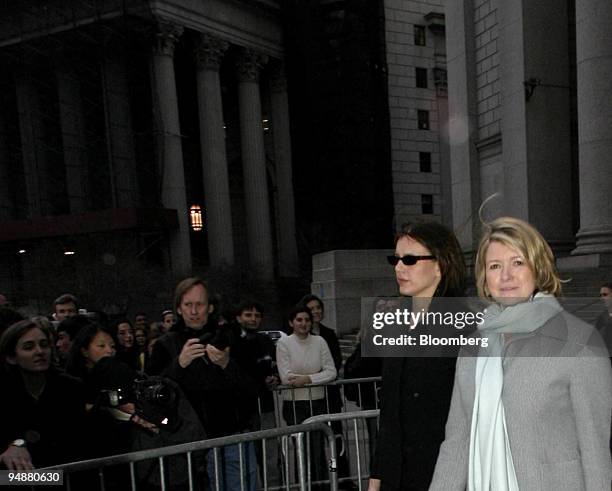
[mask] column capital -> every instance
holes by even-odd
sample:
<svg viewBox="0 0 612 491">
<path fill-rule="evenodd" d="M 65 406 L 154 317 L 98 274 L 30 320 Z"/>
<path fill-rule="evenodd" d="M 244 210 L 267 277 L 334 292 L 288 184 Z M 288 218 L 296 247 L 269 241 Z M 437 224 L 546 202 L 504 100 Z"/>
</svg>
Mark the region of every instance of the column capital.
<svg viewBox="0 0 612 491">
<path fill-rule="evenodd" d="M 268 57 L 252 49 L 244 48 L 241 51 L 236 60 L 236 66 L 238 78 L 240 82 L 258 82 L 261 70 L 268 60 Z"/>
<path fill-rule="evenodd" d="M 229 42 L 215 36 L 208 34 L 201 34 L 194 51 L 198 69 L 206 69 L 218 71 L 224 55 L 229 47 Z"/>
<path fill-rule="evenodd" d="M 270 87 L 271 91 L 276 93 L 283 92 L 287 92 L 287 81 L 284 62 L 281 60 L 276 60 L 271 66 Z"/>
<path fill-rule="evenodd" d="M 166 20 L 158 20 L 153 29 L 153 48 L 154 54 L 158 55 L 173 56 L 176 45 L 184 30 L 183 26 L 177 24 Z"/>
</svg>

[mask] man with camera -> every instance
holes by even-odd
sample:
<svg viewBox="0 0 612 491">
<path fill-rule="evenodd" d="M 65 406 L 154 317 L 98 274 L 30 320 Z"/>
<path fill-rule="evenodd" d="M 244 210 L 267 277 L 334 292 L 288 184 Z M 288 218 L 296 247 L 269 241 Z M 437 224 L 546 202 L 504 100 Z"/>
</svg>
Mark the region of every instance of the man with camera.
<svg viewBox="0 0 612 491">
<path fill-rule="evenodd" d="M 212 310 L 209 300 L 209 291 L 204 281 L 198 278 L 187 278 L 178 284 L 175 291 L 175 308 L 178 318 L 174 331 L 165 334 L 155 343 L 146 372 L 152 375 L 162 374 L 178 382 L 197 413 L 209 437 L 220 437 L 249 431 L 252 418 L 252 405 L 247 402 L 255 396 L 255 385 L 230 356 L 231 334 L 229 330 L 210 321 Z M 239 450 L 237 445 L 224 448 L 218 465 L 223 475 L 215 476 L 213 457 L 209 456 L 209 477 L 212 483 L 217 477 L 221 482 L 221 489 L 240 490 Z M 243 478 L 247 484 L 246 489 L 254 490 L 256 486 L 256 469 L 253 445 L 245 445 L 244 450 L 244 467 Z"/>
</svg>

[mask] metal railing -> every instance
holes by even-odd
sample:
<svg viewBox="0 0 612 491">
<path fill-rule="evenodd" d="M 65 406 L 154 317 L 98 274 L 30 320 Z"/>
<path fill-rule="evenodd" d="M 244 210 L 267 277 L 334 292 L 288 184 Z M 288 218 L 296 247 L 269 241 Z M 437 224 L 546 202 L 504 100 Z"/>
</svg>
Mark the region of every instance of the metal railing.
<svg viewBox="0 0 612 491">
<path fill-rule="evenodd" d="M 356 481 L 359 491 L 367 488 L 367 481 L 370 477 L 371 461 L 373 454 L 374 443 L 377 438 L 378 421 L 380 409 L 319 415 L 305 419 L 304 424 L 321 423 L 331 424 L 337 421 L 343 425 L 343 449 L 339 454 L 346 452 L 349 456 L 349 460 L 352 464 L 349 475 L 338 479 L 339 484 L 345 481 Z"/>
<path fill-rule="evenodd" d="M 44 471 L 59 470 L 64 471 L 64 482 L 68 491 L 80 491 L 84 488 L 82 482 L 87 481 L 86 487 L 88 491 L 96 490 L 92 471 L 96 471 L 99 491 L 105 491 L 112 486 L 107 481 L 107 476 L 120 466 L 128 464 L 129 470 L 129 490 L 135 491 L 148 485 L 138 479 L 138 464 L 156 460 L 159 480 L 158 488 L 164 491 L 172 491 L 176 488 L 168 483 L 168 460 L 177 457 L 185 457 L 187 476 L 183 476 L 185 484 L 180 489 L 196 490 L 196 476 L 194 472 L 194 454 L 208 450 L 208 459 L 213 458 L 213 466 L 216 470 L 214 482 L 210 484 L 211 489 L 221 491 L 219 456 L 222 449 L 234 445 L 238 445 L 240 456 L 240 490 L 247 490 L 244 477 L 246 445 L 262 442 L 264 463 L 267 459 L 265 441 L 280 438 L 287 442 L 292 435 L 295 439 L 295 454 L 297 482 L 293 484 L 286 475 L 281 486 L 269 486 L 265 466 L 262 473 L 262 490 L 286 489 L 288 491 L 296 488 L 302 491 L 310 489 L 311 478 L 309 470 L 308 437 L 314 434 L 321 434 L 325 440 L 328 457 L 328 481 L 331 491 L 337 491 L 336 459 L 337 455 L 336 440 L 330 427 L 323 423 L 311 423 L 240 434 L 224 437 L 117 455 L 45 468 Z M 287 475 L 289 470 L 292 455 L 286 454 L 285 460 Z M 121 489 L 125 489 L 127 482 L 123 481 Z M 116 483 L 111 483 L 114 489 Z"/>
</svg>

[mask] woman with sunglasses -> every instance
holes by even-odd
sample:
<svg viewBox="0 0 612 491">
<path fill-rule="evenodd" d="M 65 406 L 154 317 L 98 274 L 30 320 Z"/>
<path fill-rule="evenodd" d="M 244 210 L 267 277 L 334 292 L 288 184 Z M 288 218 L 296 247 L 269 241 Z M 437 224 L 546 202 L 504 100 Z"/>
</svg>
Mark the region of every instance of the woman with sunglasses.
<svg viewBox="0 0 612 491">
<path fill-rule="evenodd" d="M 440 444 L 444 439 L 444 427 L 451 397 L 454 375 L 455 358 L 443 358 L 406 357 L 383 359 L 382 390 L 379 436 L 369 484 L 369 491 L 390 490 L 410 491 L 427 489 L 432 476 Z M 423 223 L 403 227 L 396 239 L 395 255 L 389 257 L 390 264 L 394 266 L 400 294 L 411 298 L 413 309 L 436 310 L 435 297 L 456 297 L 464 294 L 466 274 L 465 262 L 455 235 L 445 227 L 437 223 Z"/>
</svg>

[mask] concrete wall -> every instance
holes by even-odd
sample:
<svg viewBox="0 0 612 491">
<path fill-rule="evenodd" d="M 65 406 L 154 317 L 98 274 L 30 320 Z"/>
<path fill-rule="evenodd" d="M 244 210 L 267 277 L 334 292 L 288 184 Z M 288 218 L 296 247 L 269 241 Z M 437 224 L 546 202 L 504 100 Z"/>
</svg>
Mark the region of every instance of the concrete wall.
<svg viewBox="0 0 612 491">
<path fill-rule="evenodd" d="M 311 286 L 312 293 L 319 296 L 325 304 L 325 315 L 324 324 L 336 330 L 339 335 L 351 332 L 359 328 L 360 324 L 361 301 L 362 297 L 388 296 L 397 296 L 397 285 L 395 279 L 394 268 L 387 263 L 386 256 L 394 253 L 394 250 L 337 250 L 318 254 L 313 256 L 313 280 Z"/>
</svg>

